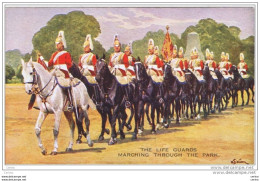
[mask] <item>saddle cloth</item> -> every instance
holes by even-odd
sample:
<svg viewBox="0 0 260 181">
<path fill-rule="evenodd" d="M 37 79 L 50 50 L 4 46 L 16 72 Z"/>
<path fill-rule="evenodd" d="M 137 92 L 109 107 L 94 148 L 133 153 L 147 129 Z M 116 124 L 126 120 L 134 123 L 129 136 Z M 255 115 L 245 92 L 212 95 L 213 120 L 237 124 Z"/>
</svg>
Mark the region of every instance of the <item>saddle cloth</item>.
<svg viewBox="0 0 260 181">
<path fill-rule="evenodd" d="M 182 83 L 186 81 L 185 77 L 185 73 L 184 72 L 176 71 L 172 71 L 173 75 L 180 81 L 178 82 L 182 82 Z"/>
<path fill-rule="evenodd" d="M 76 78 L 73 78 L 72 80 L 68 78 L 65 78 L 65 74 L 61 71 L 58 69 L 56 69 L 54 74 L 57 78 L 58 83 L 62 86 L 64 87 L 77 86 L 75 85 L 79 84 L 80 80 Z"/>
<path fill-rule="evenodd" d="M 217 76 L 214 71 L 210 71 L 210 73 L 214 80 L 218 80 Z"/>
<path fill-rule="evenodd" d="M 151 76 L 152 80 L 157 83 L 159 83 L 163 82 L 163 76 L 161 76 L 159 75 L 158 77 L 157 73 L 158 72 L 156 72 L 152 69 L 148 69 L 147 72 L 148 75 Z"/>
</svg>

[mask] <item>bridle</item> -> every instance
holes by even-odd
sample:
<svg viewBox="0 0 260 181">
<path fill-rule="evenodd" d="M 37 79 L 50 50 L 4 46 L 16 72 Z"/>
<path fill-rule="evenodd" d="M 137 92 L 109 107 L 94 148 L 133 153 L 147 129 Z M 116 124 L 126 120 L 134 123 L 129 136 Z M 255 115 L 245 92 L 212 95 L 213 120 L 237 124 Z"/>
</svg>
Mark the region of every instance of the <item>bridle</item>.
<svg viewBox="0 0 260 181">
<path fill-rule="evenodd" d="M 37 77 L 38 75 L 34 66 L 32 64 L 32 72 L 29 74 L 33 76 L 33 80 L 30 82 L 24 82 L 24 84 L 32 84 L 32 86 L 31 90 L 33 94 L 39 94 L 42 99 L 46 99 L 49 95 L 50 96 L 57 84 L 58 83 L 54 84 L 54 85 L 51 91 L 45 96 L 44 96 L 41 94 L 46 87 L 48 86 L 51 81 L 53 77 L 53 75 L 44 87 L 40 89 L 38 83 L 38 79 Z"/>
</svg>

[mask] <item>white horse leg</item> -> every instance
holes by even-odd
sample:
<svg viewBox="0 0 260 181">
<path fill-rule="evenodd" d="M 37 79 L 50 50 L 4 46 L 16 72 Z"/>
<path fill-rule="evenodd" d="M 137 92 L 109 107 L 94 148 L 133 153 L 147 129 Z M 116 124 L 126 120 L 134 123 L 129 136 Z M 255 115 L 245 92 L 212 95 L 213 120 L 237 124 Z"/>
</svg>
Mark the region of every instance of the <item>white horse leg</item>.
<svg viewBox="0 0 260 181">
<path fill-rule="evenodd" d="M 94 143 L 91 139 L 90 134 L 89 128 L 90 124 L 90 120 L 89 120 L 86 108 L 83 108 L 82 110 L 84 114 L 86 127 L 86 131 L 87 137 L 86 135 L 87 142 L 89 146 L 89 147 L 93 147 Z"/>
<path fill-rule="evenodd" d="M 41 111 L 40 112 L 37 119 L 35 126 L 35 133 L 37 137 L 38 141 L 38 144 L 40 148 L 43 155 L 46 155 L 47 153 L 42 143 L 41 136 L 40 138 L 41 131 L 41 127 L 43 122 L 46 118 L 48 114 Z"/>
<path fill-rule="evenodd" d="M 68 147 L 66 149 L 67 152 L 71 152 L 72 150 L 73 145 L 74 141 L 74 137 L 75 125 L 73 118 L 72 112 L 64 112 L 64 114 L 68 121 L 70 128 L 70 134 L 71 132 L 70 137 L 70 141 Z"/>
<path fill-rule="evenodd" d="M 51 155 L 55 155 L 57 154 L 58 146 L 58 138 L 60 123 L 61 119 L 61 115 L 62 111 L 60 110 L 58 111 L 56 111 L 55 114 L 55 120 L 53 132 L 54 136 L 54 148 L 51 154 Z"/>
</svg>

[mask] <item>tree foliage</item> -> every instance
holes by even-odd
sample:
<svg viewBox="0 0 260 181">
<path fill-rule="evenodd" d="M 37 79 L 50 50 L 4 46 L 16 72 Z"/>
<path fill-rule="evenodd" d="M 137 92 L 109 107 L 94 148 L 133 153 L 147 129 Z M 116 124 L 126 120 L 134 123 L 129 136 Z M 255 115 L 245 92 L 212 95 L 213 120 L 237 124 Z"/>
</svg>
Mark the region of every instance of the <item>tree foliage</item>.
<svg viewBox="0 0 260 181">
<path fill-rule="evenodd" d="M 7 80 L 11 80 L 15 74 L 15 72 L 13 68 L 9 65 L 5 65 L 5 80 L 7 83 Z"/>
<path fill-rule="evenodd" d="M 40 31 L 35 34 L 32 40 L 34 48 L 34 50 L 39 50 L 45 59 L 49 60 L 52 54 L 56 51 L 55 42 L 57 36 L 59 31 L 62 30 L 64 31 L 67 45 L 67 51 L 71 53 L 74 62 L 78 62 L 79 55 L 83 53 L 83 48 L 82 46 L 85 40 L 87 34 L 91 34 L 93 43 L 94 45 L 94 49 L 93 53 L 98 54 L 102 54 L 106 51 L 99 42 L 94 40 L 101 32 L 99 23 L 94 17 L 90 15 L 86 15 L 81 11 L 74 11 L 64 15 L 65 14 L 56 15 L 48 22 L 46 26 L 40 29 Z"/>
<path fill-rule="evenodd" d="M 15 70 L 16 70 L 21 61 L 22 56 L 23 56 L 20 51 L 20 50 L 15 49 L 15 50 L 6 51 L 5 54 L 5 65 L 9 65 L 10 66 Z"/>
</svg>

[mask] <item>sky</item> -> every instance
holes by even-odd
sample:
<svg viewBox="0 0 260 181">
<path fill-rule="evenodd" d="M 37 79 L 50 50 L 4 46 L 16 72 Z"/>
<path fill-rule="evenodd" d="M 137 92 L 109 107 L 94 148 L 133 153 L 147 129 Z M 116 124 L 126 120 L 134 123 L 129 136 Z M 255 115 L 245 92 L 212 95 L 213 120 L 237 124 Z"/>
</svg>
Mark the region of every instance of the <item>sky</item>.
<svg viewBox="0 0 260 181">
<path fill-rule="evenodd" d="M 113 46 L 113 39 L 115 34 L 119 34 L 119 39 L 121 43 L 126 44 L 132 41 L 142 39 L 148 31 L 157 31 L 160 29 L 166 30 L 166 24 L 170 27 L 169 32 L 177 34 L 180 37 L 187 27 L 197 24 L 200 19 L 212 18 L 218 23 L 223 23 L 229 26 L 235 26 L 241 29 L 240 39 L 244 39 L 251 35 L 255 35 L 255 8 L 251 7 L 195 7 L 189 7 L 153 8 L 149 7 L 145 8 L 130 8 L 124 7 L 112 8 L 89 8 L 65 7 L 5 7 L 4 12 L 4 29 L 5 51 L 9 50 L 18 49 L 24 54 L 27 53 L 31 53 L 33 48 L 32 41 L 33 35 L 46 25 L 49 20 L 54 16 L 58 14 L 66 14 L 72 11 L 83 11 L 85 14 L 94 16 L 100 24 L 101 30 L 101 34 L 95 39 L 101 42 L 101 43 L 106 50 Z"/>
</svg>

